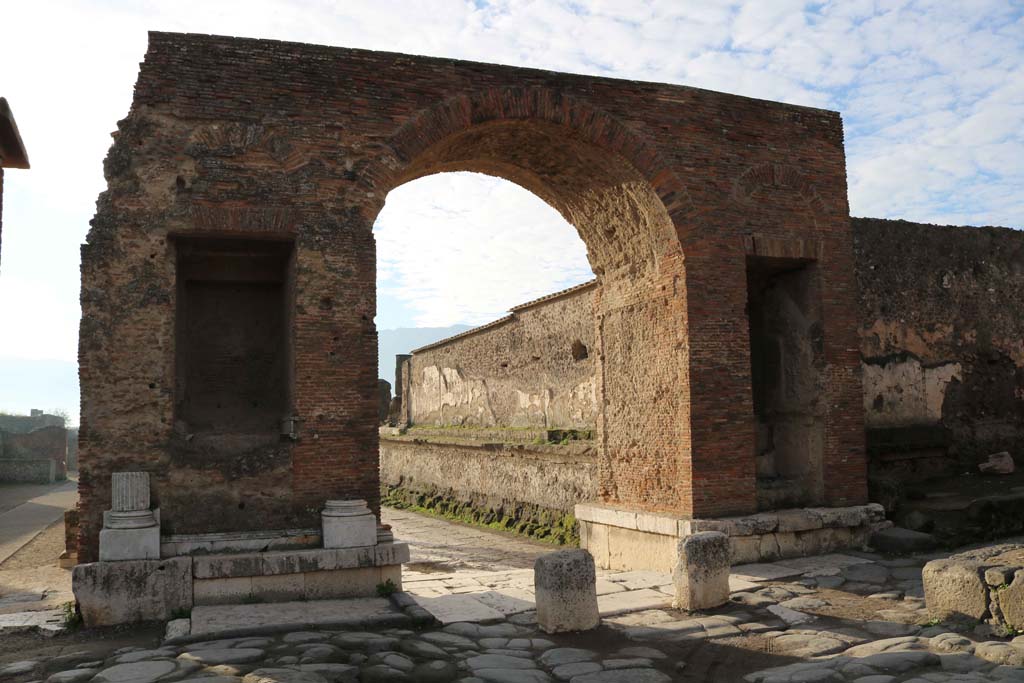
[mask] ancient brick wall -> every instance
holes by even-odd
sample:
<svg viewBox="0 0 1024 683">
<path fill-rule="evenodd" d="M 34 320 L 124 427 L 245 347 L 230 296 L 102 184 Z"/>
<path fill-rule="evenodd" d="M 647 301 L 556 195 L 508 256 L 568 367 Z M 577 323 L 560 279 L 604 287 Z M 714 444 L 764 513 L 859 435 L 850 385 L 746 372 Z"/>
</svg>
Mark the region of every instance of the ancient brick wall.
<svg viewBox="0 0 1024 683">
<path fill-rule="evenodd" d="M 410 360 L 410 390 L 407 398 L 412 424 L 443 426 L 582 429 L 593 430 L 597 416 L 593 299 L 594 282 L 514 308 L 505 318 L 415 351 Z"/>
<path fill-rule="evenodd" d="M 853 218 L 860 300 L 860 349 L 863 360 L 864 410 L 868 439 L 877 466 L 903 459 L 928 461 L 920 456 L 951 454 L 952 459 L 931 459 L 933 467 L 974 470 L 978 460 L 993 452 L 1008 450 L 1019 459 L 1024 456 L 1024 309 L 1020 293 L 1024 288 L 1024 233 L 1012 229 L 939 226 L 881 219 Z"/>
<path fill-rule="evenodd" d="M 517 182 L 547 201 L 577 227 L 602 288 L 595 301 L 600 498 L 610 503 L 697 516 L 752 512 L 756 504 L 745 275 L 747 255 L 797 254 L 820 262 L 822 305 L 823 502 L 842 506 L 865 500 L 861 389 L 857 370 L 855 282 L 847 203 L 842 125 L 839 114 L 689 88 L 393 54 L 245 39 L 152 33 L 129 114 L 121 122 L 104 166 L 107 183 L 82 254 L 80 495 L 83 561 L 94 558 L 102 511 L 109 505 L 109 474 L 127 468 L 152 472 L 153 494 L 167 532 L 312 527 L 325 498 L 361 497 L 378 507 L 374 221 L 390 189 L 416 177 L 448 170 L 487 172 Z M 285 322 L 288 407 L 300 426 L 295 440 L 256 441 L 248 453 L 240 453 L 241 435 L 226 435 L 235 447 L 224 450 L 210 434 L 200 441 L 175 411 L 176 311 L 179 300 L 176 241 L 183 237 L 282 241 L 291 245 Z"/>
</svg>

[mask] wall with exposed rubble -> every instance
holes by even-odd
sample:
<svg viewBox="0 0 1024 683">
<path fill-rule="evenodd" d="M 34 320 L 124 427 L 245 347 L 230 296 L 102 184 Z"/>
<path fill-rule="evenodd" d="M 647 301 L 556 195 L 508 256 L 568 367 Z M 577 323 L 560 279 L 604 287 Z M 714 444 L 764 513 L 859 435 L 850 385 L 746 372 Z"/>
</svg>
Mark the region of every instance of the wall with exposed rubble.
<svg viewBox="0 0 1024 683">
<path fill-rule="evenodd" d="M 509 316 L 415 351 L 409 361 L 408 414 L 413 425 L 563 429 L 593 429 L 596 419 L 595 327 L 593 303 L 594 283 L 588 283 L 514 308 Z"/>
<path fill-rule="evenodd" d="M 974 469 L 990 453 L 1008 450 L 1024 465 L 1024 298 L 1024 233 L 1013 229 L 939 226 L 881 219 L 853 218 L 860 311 L 860 340 L 868 450 L 873 466 L 889 466 L 920 474 L 936 473 L 935 462 L 952 470 Z M 921 470 L 926 462 L 932 462 L 933 470 Z M 946 453 L 949 458 L 928 458 Z"/>
<path fill-rule="evenodd" d="M 597 458 L 594 446 L 584 443 L 561 445 L 474 443 L 443 438 L 417 439 L 382 435 L 380 443 L 382 498 L 388 504 L 433 512 L 464 521 L 480 523 L 519 532 L 536 538 L 563 543 L 574 542 L 577 532 L 573 512 L 575 503 L 594 499 L 597 492 Z"/>
</svg>

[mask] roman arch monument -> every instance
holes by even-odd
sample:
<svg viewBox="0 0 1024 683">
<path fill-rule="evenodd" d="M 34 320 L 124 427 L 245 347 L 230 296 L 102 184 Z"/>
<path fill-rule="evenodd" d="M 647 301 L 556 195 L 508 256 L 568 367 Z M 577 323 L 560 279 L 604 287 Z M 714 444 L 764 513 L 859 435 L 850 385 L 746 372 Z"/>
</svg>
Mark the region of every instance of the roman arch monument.
<svg viewBox="0 0 1024 683">
<path fill-rule="evenodd" d="M 776 521 L 772 531 L 810 532 L 823 527 L 856 527 L 867 498 L 853 263 L 841 118 L 838 113 L 697 89 L 407 55 L 238 38 L 152 32 L 129 114 L 120 123 L 104 167 L 107 183 L 82 254 L 80 559 L 97 561 L 115 472 L 147 472 L 163 559 L 226 549 L 249 538 L 281 549 L 317 547 L 325 501 L 361 499 L 378 513 L 377 358 L 374 221 L 390 189 L 415 178 L 443 171 L 479 171 L 516 182 L 548 202 L 577 228 L 600 286 L 596 312 L 599 494 L 585 523 L 584 542 L 628 546 L 650 532 L 672 537 L 702 522 L 758 514 L 755 453 L 768 440 L 816 522 Z"/>
</svg>

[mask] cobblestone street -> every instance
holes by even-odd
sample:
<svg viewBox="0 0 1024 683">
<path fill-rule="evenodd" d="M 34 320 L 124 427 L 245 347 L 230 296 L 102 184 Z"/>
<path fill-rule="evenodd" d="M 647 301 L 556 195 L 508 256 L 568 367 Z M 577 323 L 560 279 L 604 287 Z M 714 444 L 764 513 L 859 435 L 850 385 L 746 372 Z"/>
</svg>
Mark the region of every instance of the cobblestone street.
<svg viewBox="0 0 1024 683">
<path fill-rule="evenodd" d="M 391 525 L 397 539 L 409 544 L 412 556 L 410 569 L 420 572 L 467 570 L 503 571 L 513 569 L 532 569 L 535 559 L 544 553 L 558 550 L 557 546 L 529 540 L 517 535 L 475 527 L 403 510 L 382 507 L 382 523 Z"/>
<path fill-rule="evenodd" d="M 625 683 L 705 682 L 798 683 L 916 683 L 1024 681 L 1024 637 L 997 640 L 984 626 L 956 628 L 930 620 L 923 600 L 920 567 L 938 554 L 896 558 L 856 551 L 734 567 L 730 578 L 731 602 L 717 609 L 691 613 L 672 608 L 671 577 L 653 572 L 598 571 L 597 590 L 602 626 L 591 632 L 550 636 L 537 629 L 531 563 L 553 547 L 508 535 L 407 512 L 385 509 L 383 515 L 399 539 L 412 545 L 412 561 L 403 573 L 404 590 L 391 598 L 194 607 L 190 633 L 160 639 L 143 630 L 132 644 L 101 647 L 111 631 L 59 632 L 54 613 L 36 612 L 40 625 L 48 617 L 47 638 L 13 625 L 0 640 L 0 681 L 64 683 L 255 683 L 407 681 Z M 411 616 L 410 608 L 427 610 L 432 624 Z M 228 639 L 220 633 L 250 632 Z"/>
</svg>

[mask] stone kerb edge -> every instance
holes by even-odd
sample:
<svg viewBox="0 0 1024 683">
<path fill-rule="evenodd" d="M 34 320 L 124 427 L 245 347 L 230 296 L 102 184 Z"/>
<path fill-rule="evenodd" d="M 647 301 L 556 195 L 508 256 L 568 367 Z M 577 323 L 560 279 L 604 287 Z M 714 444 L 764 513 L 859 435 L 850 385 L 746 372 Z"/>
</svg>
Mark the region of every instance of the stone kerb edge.
<svg viewBox="0 0 1024 683">
<path fill-rule="evenodd" d="M 634 511 L 594 504 L 576 504 L 575 516 L 580 521 L 669 536 L 684 537 L 700 532 L 715 531 L 723 533 L 730 537 L 755 536 L 778 532 L 794 532 L 830 528 L 859 527 L 884 519 L 884 509 L 875 503 L 865 505 L 834 508 L 807 508 L 789 509 L 737 517 L 714 519 L 683 519 L 640 511 Z"/>
</svg>

